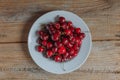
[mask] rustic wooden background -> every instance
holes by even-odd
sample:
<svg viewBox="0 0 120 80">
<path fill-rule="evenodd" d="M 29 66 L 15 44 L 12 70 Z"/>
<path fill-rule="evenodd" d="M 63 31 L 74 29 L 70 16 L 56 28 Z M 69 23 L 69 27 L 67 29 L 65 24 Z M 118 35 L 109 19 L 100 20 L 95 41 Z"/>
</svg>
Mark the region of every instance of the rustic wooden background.
<svg viewBox="0 0 120 80">
<path fill-rule="evenodd" d="M 120 80 L 120 0 L 0 0 L 0 80 Z M 56 75 L 46 72 L 38 67 L 32 60 L 28 52 L 27 45 L 27 38 L 28 32 L 31 27 L 32 23 L 40 16 L 45 13 L 52 10 L 66 10 L 71 11 L 75 13 L 85 20 L 89 27 L 92 33 L 93 47 L 90 55 L 86 62 L 82 67 L 75 71 L 71 73 L 63 75 Z"/>
</svg>

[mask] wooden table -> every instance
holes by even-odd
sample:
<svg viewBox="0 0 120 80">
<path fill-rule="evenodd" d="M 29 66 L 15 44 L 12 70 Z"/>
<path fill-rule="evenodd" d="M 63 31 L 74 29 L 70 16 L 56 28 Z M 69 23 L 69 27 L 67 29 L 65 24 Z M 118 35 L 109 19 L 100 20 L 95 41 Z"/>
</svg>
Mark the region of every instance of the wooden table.
<svg viewBox="0 0 120 80">
<path fill-rule="evenodd" d="M 0 80 L 120 80 L 120 0 L 0 0 Z M 91 53 L 89 57 L 83 66 L 77 70 L 71 73 L 62 75 L 56 75 L 46 72 L 40 68 L 34 63 L 29 54 L 27 47 L 27 36 L 32 24 L 38 17 L 47 12 L 54 10 L 66 10 L 71 11 L 75 13 L 81 17 L 88 25 L 92 33 L 93 46 L 92 49 Z"/>
</svg>

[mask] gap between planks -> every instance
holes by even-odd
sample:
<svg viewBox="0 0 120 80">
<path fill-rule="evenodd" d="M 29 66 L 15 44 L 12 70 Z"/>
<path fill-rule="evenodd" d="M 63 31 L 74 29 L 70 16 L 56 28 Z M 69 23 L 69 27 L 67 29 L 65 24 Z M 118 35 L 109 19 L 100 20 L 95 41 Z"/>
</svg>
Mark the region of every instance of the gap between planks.
<svg viewBox="0 0 120 80">
<path fill-rule="evenodd" d="M 107 39 L 105 40 L 92 40 L 92 42 L 96 42 L 109 41 L 120 41 L 120 39 Z M 0 42 L 0 44 L 6 44 L 19 43 L 27 43 L 27 41 L 23 41 L 21 42 Z"/>
</svg>

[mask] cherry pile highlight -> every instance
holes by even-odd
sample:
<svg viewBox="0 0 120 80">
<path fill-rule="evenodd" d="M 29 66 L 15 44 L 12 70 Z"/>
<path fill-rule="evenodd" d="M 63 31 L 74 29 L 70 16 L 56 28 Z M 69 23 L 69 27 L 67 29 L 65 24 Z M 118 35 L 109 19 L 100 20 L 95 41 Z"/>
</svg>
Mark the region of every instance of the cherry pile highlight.
<svg viewBox="0 0 120 80">
<path fill-rule="evenodd" d="M 64 18 L 66 17 L 61 16 L 57 18 L 59 19 L 54 22 L 51 22 L 47 24 L 45 24 L 43 28 L 36 33 L 40 36 L 39 37 L 38 42 L 39 46 L 37 46 L 37 51 L 44 55 L 45 57 L 55 61 L 56 62 L 65 62 L 70 60 L 77 56 L 81 46 L 82 42 L 82 41 L 85 37 L 85 33 L 81 32 L 81 29 L 77 27 L 74 26 L 72 22 L 73 21 L 68 21 Z"/>
</svg>

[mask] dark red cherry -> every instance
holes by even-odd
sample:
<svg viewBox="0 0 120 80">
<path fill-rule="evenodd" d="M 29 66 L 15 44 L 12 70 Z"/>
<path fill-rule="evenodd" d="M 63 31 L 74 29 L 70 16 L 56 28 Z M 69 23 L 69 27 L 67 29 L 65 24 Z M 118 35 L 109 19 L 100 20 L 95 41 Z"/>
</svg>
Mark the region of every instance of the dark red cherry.
<svg viewBox="0 0 120 80">
<path fill-rule="evenodd" d="M 63 44 L 66 45 L 67 45 L 69 41 L 68 40 L 67 38 L 63 38 L 62 41 Z"/>
<path fill-rule="evenodd" d="M 60 55 L 56 55 L 54 58 L 55 62 L 61 62 L 62 57 Z"/>
<path fill-rule="evenodd" d="M 59 48 L 60 47 L 63 45 L 60 41 L 58 41 L 54 43 L 55 46 Z"/>
<path fill-rule="evenodd" d="M 57 21 L 54 25 L 54 26 L 56 29 L 60 29 L 60 25 Z"/>
<path fill-rule="evenodd" d="M 77 51 L 79 50 L 79 48 L 78 44 L 74 44 L 72 48 Z"/>
<path fill-rule="evenodd" d="M 61 16 L 60 18 L 59 16 L 59 22 L 61 23 L 65 22 L 65 18 Z"/>
<path fill-rule="evenodd" d="M 51 37 L 53 41 L 57 41 L 59 39 L 59 35 L 57 34 L 53 34 Z"/>
<path fill-rule="evenodd" d="M 72 43 L 70 44 L 74 44 L 75 42 L 75 37 L 72 37 L 70 42 Z"/>
<path fill-rule="evenodd" d="M 74 32 L 74 29 L 71 25 L 69 28 L 71 31 L 72 32 Z"/>
<path fill-rule="evenodd" d="M 50 35 L 43 35 L 43 40 L 48 40 L 49 36 Z"/>
<path fill-rule="evenodd" d="M 58 53 L 61 54 L 65 54 L 66 52 L 66 48 L 63 46 L 62 46 L 58 48 Z"/>
<path fill-rule="evenodd" d="M 74 45 L 72 44 L 69 42 L 68 41 L 67 47 L 70 48 Z"/>
<path fill-rule="evenodd" d="M 76 51 L 74 51 L 74 54 L 73 52 L 72 57 L 74 57 L 78 55 L 78 52 Z"/>
<path fill-rule="evenodd" d="M 74 54 L 75 51 L 72 47 L 71 49 L 70 47 L 69 52 L 71 55 Z"/>
<path fill-rule="evenodd" d="M 66 36 L 67 35 L 71 35 L 72 34 L 71 30 L 67 29 L 65 31 Z"/>
<path fill-rule="evenodd" d="M 47 41 L 45 40 L 43 40 L 42 43 L 43 46 L 46 46 L 47 45 Z"/>
<path fill-rule="evenodd" d="M 69 56 L 69 52 L 65 52 L 67 53 L 63 54 L 63 57 L 67 58 Z"/>
<path fill-rule="evenodd" d="M 80 28 L 76 28 L 75 31 L 75 33 L 79 34 L 81 31 L 81 29 Z"/>
<path fill-rule="evenodd" d="M 53 46 L 51 42 L 49 42 L 48 41 L 47 46 L 48 49 L 52 47 Z"/>
<path fill-rule="evenodd" d="M 54 53 L 57 52 L 58 48 L 57 47 L 53 47 L 52 50 Z"/>
<path fill-rule="evenodd" d="M 43 52 L 44 50 L 44 48 L 42 46 L 38 46 L 37 48 L 38 52 Z"/>
<path fill-rule="evenodd" d="M 73 25 L 71 21 L 69 21 L 67 22 L 68 26 L 72 26 Z"/>
<path fill-rule="evenodd" d="M 63 29 L 67 29 L 67 23 L 63 22 L 65 23 L 61 23 L 62 30 Z"/>
<path fill-rule="evenodd" d="M 39 35 L 43 35 L 45 33 L 41 30 L 39 31 L 38 32 Z"/>
<path fill-rule="evenodd" d="M 46 54 L 48 56 L 46 57 L 51 57 L 53 54 L 52 50 L 48 50 Z"/>
<path fill-rule="evenodd" d="M 80 39 L 83 39 L 85 37 L 85 33 L 80 33 L 79 35 Z"/>
</svg>

